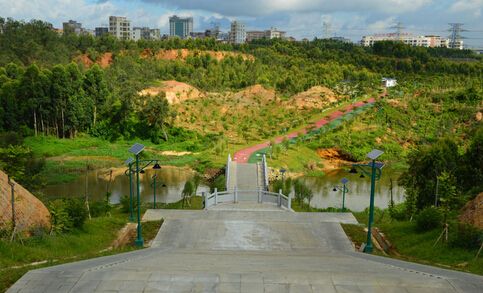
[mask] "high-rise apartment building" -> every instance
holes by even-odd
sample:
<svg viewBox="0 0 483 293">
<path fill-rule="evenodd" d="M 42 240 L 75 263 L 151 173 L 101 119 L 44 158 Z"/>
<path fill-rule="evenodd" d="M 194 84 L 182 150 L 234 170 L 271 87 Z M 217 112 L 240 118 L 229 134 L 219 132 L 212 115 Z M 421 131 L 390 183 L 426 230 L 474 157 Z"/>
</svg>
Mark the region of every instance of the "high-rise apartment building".
<svg viewBox="0 0 483 293">
<path fill-rule="evenodd" d="M 172 37 L 176 36 L 180 38 L 184 39 L 190 36 L 190 35 L 193 31 L 193 19 L 192 17 L 188 17 L 184 18 L 174 15 L 169 18 L 170 34 Z"/>
<path fill-rule="evenodd" d="M 119 39 L 128 40 L 132 38 L 131 33 L 132 35 L 130 22 L 126 17 L 110 16 L 109 19 L 109 33 Z"/>
<path fill-rule="evenodd" d="M 231 27 L 229 39 L 230 43 L 237 44 L 241 44 L 245 43 L 246 39 L 245 25 L 241 22 L 237 21 L 233 21 L 231 24 Z"/>
<path fill-rule="evenodd" d="M 65 34 L 74 33 L 78 35 L 82 33 L 83 31 L 82 24 L 78 22 L 73 20 L 69 20 L 68 22 L 63 22 L 63 33 Z"/>
<path fill-rule="evenodd" d="M 96 27 L 95 30 L 95 35 L 96 37 L 100 37 L 104 35 L 109 33 L 109 28 L 107 27 Z"/>
</svg>

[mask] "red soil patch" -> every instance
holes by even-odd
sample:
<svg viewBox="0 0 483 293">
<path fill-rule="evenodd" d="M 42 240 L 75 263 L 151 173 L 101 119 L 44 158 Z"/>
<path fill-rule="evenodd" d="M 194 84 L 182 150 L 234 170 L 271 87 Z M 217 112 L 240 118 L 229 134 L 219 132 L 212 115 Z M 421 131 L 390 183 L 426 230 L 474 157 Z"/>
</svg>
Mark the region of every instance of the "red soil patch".
<svg viewBox="0 0 483 293">
<path fill-rule="evenodd" d="M 276 95 L 275 90 L 271 89 L 266 89 L 261 85 L 257 84 L 246 88 L 238 92 L 233 95 L 233 99 L 240 100 L 240 103 L 245 104 L 250 101 L 250 103 L 259 99 L 261 103 L 267 104 L 267 102 L 271 102 L 276 100 Z"/>
<path fill-rule="evenodd" d="M 337 96 L 333 91 L 325 87 L 321 86 L 315 86 L 305 91 L 300 93 L 291 98 L 287 103 L 287 107 L 295 107 L 299 109 L 322 109 L 333 103 L 337 102 L 339 98 Z"/>
<path fill-rule="evenodd" d="M 100 56 L 96 62 L 92 61 L 88 56 L 87 54 L 82 54 L 75 58 L 75 61 L 80 63 L 84 65 L 84 67 L 89 68 L 94 64 L 98 64 L 99 66 L 103 68 L 107 68 L 113 61 L 113 54 L 110 52 L 106 52 Z"/>
<path fill-rule="evenodd" d="M 200 98 L 205 97 L 204 93 L 203 93 L 196 88 L 186 83 L 178 82 L 174 80 L 164 81 L 160 87 L 151 87 L 143 90 L 139 92 L 139 95 L 144 96 L 153 96 L 157 95 L 162 92 L 164 92 L 169 103 L 172 104 L 177 104 L 190 99 L 196 99 Z"/>
<path fill-rule="evenodd" d="M 255 58 L 252 55 L 234 52 L 222 51 L 213 51 L 209 50 L 203 51 L 199 50 L 179 49 L 163 49 L 165 50 L 160 50 L 155 54 L 155 58 L 159 60 L 177 60 L 175 59 L 185 60 L 189 56 L 201 56 L 207 54 L 213 58 L 219 61 L 223 60 L 225 58 L 230 56 L 235 57 L 241 56 L 243 60 L 247 60 L 254 61 Z M 147 54 L 146 50 L 142 52 L 146 55 L 150 55 L 152 54 Z"/>
</svg>

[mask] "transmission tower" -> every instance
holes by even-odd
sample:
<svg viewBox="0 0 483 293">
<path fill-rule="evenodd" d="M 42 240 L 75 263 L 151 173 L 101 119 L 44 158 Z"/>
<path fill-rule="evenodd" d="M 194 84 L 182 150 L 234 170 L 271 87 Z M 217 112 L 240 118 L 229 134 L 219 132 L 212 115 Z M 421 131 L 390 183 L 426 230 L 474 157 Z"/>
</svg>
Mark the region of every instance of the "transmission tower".
<svg viewBox="0 0 483 293">
<path fill-rule="evenodd" d="M 331 38 L 331 23 L 329 22 L 324 21 L 323 24 L 323 38 L 327 39 Z"/>
<path fill-rule="evenodd" d="M 402 40 L 403 30 L 405 28 L 401 22 L 399 22 L 394 25 L 395 26 L 390 27 L 391 29 L 395 29 L 395 31 L 396 39 L 401 41 Z"/>
<path fill-rule="evenodd" d="M 451 48 L 455 48 L 459 49 L 462 45 L 462 39 L 464 39 L 464 38 L 461 34 L 462 32 L 467 30 L 462 29 L 463 23 L 449 23 L 450 27 L 449 32 L 450 30 L 449 40 L 450 38 L 448 47 Z"/>
</svg>

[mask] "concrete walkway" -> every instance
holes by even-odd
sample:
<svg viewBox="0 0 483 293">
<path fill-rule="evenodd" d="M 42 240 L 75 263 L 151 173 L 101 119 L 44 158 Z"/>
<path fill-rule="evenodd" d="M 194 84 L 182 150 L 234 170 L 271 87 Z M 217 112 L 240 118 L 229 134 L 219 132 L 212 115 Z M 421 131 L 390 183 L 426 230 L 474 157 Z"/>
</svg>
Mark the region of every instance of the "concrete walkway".
<svg viewBox="0 0 483 293">
<path fill-rule="evenodd" d="M 31 271 L 19 280 L 8 292 L 251 292 L 407 292 L 483 292 L 483 277 L 353 252 L 351 244 L 338 222 L 356 223 L 351 213 L 295 213 L 287 211 L 258 211 L 216 210 L 200 211 L 166 210 L 149 210 L 145 215 L 144 220 L 165 218 L 164 223 L 151 248 L 133 252 L 57 266 Z"/>
</svg>

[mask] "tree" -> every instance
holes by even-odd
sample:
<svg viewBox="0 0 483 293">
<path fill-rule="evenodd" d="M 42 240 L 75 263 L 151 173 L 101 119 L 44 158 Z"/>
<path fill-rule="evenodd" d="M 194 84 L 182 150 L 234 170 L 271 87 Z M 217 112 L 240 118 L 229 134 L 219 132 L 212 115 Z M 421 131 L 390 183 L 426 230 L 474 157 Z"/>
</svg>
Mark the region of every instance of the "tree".
<svg viewBox="0 0 483 293">
<path fill-rule="evenodd" d="M 37 65 L 33 64 L 28 67 L 21 79 L 19 87 L 20 103 L 25 111 L 32 115 L 32 120 L 31 120 L 36 136 L 38 132 L 38 113 L 48 105 L 48 97 L 50 86 L 50 81 L 40 70 Z"/>
<path fill-rule="evenodd" d="M 189 179 L 185 184 L 182 193 L 182 207 L 185 208 L 185 202 L 187 206 L 191 206 L 190 205 L 191 196 L 192 196 L 194 192 L 194 188 L 193 184 Z"/>
<path fill-rule="evenodd" d="M 98 109 L 103 107 L 107 99 L 108 93 L 107 85 L 105 81 L 103 72 L 99 66 L 96 64 L 86 72 L 84 79 L 83 88 L 87 97 L 92 100 L 93 106 L 93 119 L 92 123 L 94 127 L 96 126 L 97 116 Z"/>
<path fill-rule="evenodd" d="M 168 139 L 165 126 L 171 124 L 176 116 L 176 112 L 171 111 L 167 100 L 164 93 L 152 97 L 147 97 L 145 104 L 141 113 L 141 121 L 149 127 L 151 131 L 150 135 L 152 140 L 156 143 L 159 141 L 159 137 L 158 133 L 161 131 L 163 135 L 166 142 Z"/>
<path fill-rule="evenodd" d="M 454 174 L 457 170 L 459 166 L 459 156 L 457 146 L 453 140 L 449 138 L 440 139 L 436 144 L 430 146 L 424 145 L 409 154 L 408 159 L 408 170 L 403 173 L 399 179 L 400 184 L 405 187 L 407 192 L 415 197 L 416 208 L 419 210 L 434 204 L 437 184 L 437 177 L 444 172 L 448 172 Z"/>
</svg>

